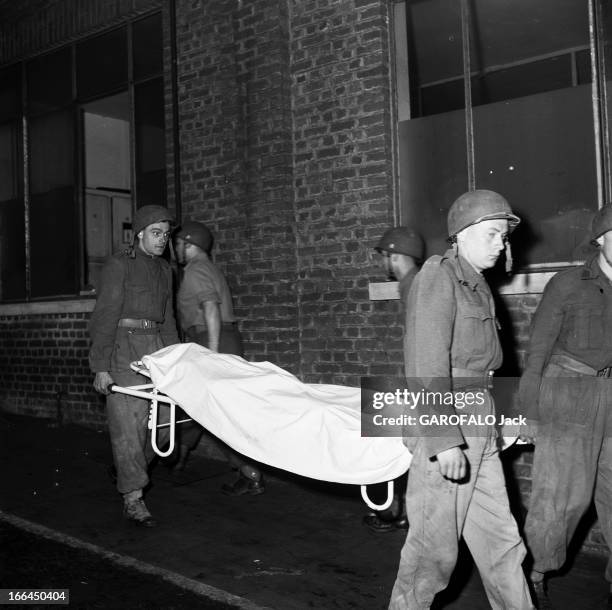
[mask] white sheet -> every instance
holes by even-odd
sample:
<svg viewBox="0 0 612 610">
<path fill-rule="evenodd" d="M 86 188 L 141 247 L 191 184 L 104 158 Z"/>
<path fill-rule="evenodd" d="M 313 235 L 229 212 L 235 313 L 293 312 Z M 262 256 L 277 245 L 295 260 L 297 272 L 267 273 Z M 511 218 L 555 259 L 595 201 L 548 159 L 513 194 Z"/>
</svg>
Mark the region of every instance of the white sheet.
<svg viewBox="0 0 612 610">
<path fill-rule="evenodd" d="M 377 438 L 361 438 L 360 433 L 360 389 L 335 385 L 305 384 L 288 372 L 268 362 L 251 363 L 235 355 L 218 354 L 194 343 L 172 345 L 143 358 L 155 386 L 183 408 L 190 416 L 237 451 L 257 461 L 315 479 L 350 484 L 369 484 L 391 480 L 405 472 L 410 465 L 411 455 L 399 437 Z"/>
</svg>

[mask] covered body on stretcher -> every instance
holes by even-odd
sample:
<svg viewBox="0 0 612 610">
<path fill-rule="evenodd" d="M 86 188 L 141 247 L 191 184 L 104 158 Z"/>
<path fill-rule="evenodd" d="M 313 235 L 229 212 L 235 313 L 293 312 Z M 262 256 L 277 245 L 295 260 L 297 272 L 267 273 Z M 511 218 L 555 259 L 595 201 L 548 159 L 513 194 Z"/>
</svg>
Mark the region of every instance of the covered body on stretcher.
<svg viewBox="0 0 612 610">
<path fill-rule="evenodd" d="M 364 490 L 366 484 L 390 482 L 408 470 L 412 457 L 400 437 L 361 437 L 361 388 L 319 384 L 305 384 L 288 372 L 269 362 L 250 363 L 239 356 L 215 353 L 193 342 L 169 346 L 143 358 L 143 364 L 153 384 L 129 389 L 113 386 L 112 390 L 145 397 L 170 404 L 177 404 L 192 418 L 235 450 L 259 462 L 304 476 L 326 481 L 361 485 L 363 498 L 372 508 L 383 508 L 391 502 L 391 483 L 386 504 L 378 506 L 370 502 Z M 161 454 L 155 443 L 155 422 L 151 422 L 153 446 Z M 154 396 L 144 393 L 145 389 L 152 389 Z"/>
</svg>

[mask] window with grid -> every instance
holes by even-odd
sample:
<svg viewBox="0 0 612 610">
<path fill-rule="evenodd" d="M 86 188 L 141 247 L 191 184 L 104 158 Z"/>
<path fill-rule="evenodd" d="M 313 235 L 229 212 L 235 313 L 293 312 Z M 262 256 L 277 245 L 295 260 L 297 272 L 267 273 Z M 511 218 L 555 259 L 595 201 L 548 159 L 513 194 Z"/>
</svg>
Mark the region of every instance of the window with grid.
<svg viewBox="0 0 612 610">
<path fill-rule="evenodd" d="M 426 236 L 429 254 L 445 251 L 447 209 L 461 193 L 476 188 L 492 189 L 504 195 L 523 220 L 512 239 L 515 258 L 524 270 L 546 269 L 583 260 L 589 254 L 588 232 L 593 214 L 611 195 L 606 69 L 609 64 L 610 3 L 604 0 L 406 0 L 395 3 L 395 23 L 400 192 L 400 214 L 402 222 L 414 225 Z"/>
<path fill-rule="evenodd" d="M 167 204 L 161 13 L 155 13 L 55 50 L 0 69 L 0 300 L 5 302 L 77 296 L 94 292 L 102 263 L 112 252 L 128 245 L 131 238 L 132 210 L 146 204 Z"/>
</svg>

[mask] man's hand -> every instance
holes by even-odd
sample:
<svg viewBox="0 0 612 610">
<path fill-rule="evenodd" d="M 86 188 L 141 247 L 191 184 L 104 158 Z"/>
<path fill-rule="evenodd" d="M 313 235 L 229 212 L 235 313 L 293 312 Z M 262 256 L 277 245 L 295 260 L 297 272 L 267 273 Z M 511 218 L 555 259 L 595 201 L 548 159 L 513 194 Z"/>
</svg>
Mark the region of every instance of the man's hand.
<svg viewBox="0 0 612 610">
<path fill-rule="evenodd" d="M 527 420 L 525 425 L 521 426 L 519 433 L 519 438 L 524 442 L 536 445 L 535 444 L 537 439 L 538 429 L 538 425 L 537 421 L 533 420 Z"/>
<path fill-rule="evenodd" d="M 96 391 L 102 394 L 107 395 L 110 393 L 109 386 L 113 385 L 114 381 L 111 375 L 107 372 L 97 372 L 94 379 L 93 386 Z"/>
<path fill-rule="evenodd" d="M 444 477 L 453 481 L 458 481 L 464 478 L 467 473 L 467 460 L 462 449 L 458 447 L 453 447 L 437 454 L 436 456 L 440 473 Z"/>
</svg>

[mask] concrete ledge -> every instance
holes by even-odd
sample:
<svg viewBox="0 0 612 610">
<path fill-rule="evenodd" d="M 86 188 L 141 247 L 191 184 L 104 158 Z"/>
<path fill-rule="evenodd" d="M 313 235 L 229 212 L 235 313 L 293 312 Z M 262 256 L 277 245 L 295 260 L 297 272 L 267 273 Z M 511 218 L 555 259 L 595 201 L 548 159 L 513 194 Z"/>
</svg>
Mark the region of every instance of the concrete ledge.
<svg viewBox="0 0 612 610">
<path fill-rule="evenodd" d="M 497 292 L 507 295 L 530 294 L 538 294 L 542 293 L 547 283 L 559 270 L 550 271 L 527 273 L 519 273 L 513 276 L 508 283 L 497 285 Z"/>
<path fill-rule="evenodd" d="M 74 299 L 76 300 L 32 302 L 24 303 L 6 304 L 0 305 L 0 316 L 13 316 L 24 315 L 78 313 L 88 313 L 94 310 L 95 303 L 95 299 Z"/>
<path fill-rule="evenodd" d="M 388 281 L 384 282 L 373 282 L 369 283 L 369 296 L 370 300 L 399 300 L 400 296 L 399 291 L 399 282 L 395 281 Z"/>
<path fill-rule="evenodd" d="M 537 294 L 541 294 L 548 282 L 560 269 L 556 269 L 553 271 L 542 271 L 527 273 L 519 273 L 511 277 L 508 282 L 496 286 L 496 292 L 503 295 Z M 370 300 L 397 300 L 400 298 L 399 291 L 399 283 L 395 281 L 389 281 L 387 282 L 371 282 L 368 287 Z"/>
</svg>

